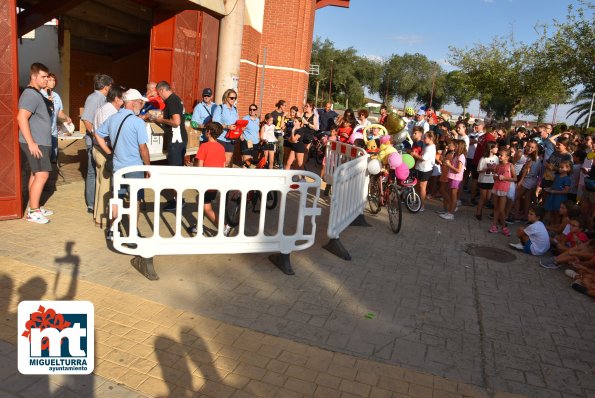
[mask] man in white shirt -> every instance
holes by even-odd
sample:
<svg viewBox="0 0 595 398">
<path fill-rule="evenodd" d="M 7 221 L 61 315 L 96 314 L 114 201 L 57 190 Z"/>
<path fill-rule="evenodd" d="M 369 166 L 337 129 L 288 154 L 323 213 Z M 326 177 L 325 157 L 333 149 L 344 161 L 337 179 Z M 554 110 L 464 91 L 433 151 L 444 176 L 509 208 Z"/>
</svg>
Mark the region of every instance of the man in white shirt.
<svg viewBox="0 0 595 398">
<path fill-rule="evenodd" d="M 429 123 L 426 120 L 426 112 L 420 109 L 416 114 L 415 119 L 415 126 L 419 126 L 423 127 L 424 134 L 429 131 L 430 127 Z"/>
<path fill-rule="evenodd" d="M 96 173 L 94 217 L 95 224 L 102 227 L 104 219 L 107 223 L 110 186 L 111 174 L 106 172 L 104 168 L 107 156 L 98 144 L 93 146 L 93 156 L 96 167 Z M 106 97 L 106 102 L 96 111 L 93 122 L 93 131 L 96 132 L 103 123 L 111 116 L 117 113 L 123 104 L 122 96 L 124 91 L 121 86 L 111 86 Z"/>
</svg>

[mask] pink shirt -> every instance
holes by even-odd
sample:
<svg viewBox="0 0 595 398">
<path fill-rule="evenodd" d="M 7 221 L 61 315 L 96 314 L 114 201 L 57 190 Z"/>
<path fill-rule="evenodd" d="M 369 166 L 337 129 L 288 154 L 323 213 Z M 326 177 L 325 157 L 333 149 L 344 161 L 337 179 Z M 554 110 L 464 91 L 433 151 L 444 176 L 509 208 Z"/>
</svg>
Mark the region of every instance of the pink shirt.
<svg viewBox="0 0 595 398">
<path fill-rule="evenodd" d="M 463 179 L 463 176 L 465 168 L 466 158 L 464 154 L 460 154 L 458 158 L 454 160 L 452 166 L 458 169 L 460 164 L 462 163 L 463 167 L 459 173 L 456 173 L 451 170 L 449 171 L 448 176 L 449 179 L 460 181 Z"/>
</svg>

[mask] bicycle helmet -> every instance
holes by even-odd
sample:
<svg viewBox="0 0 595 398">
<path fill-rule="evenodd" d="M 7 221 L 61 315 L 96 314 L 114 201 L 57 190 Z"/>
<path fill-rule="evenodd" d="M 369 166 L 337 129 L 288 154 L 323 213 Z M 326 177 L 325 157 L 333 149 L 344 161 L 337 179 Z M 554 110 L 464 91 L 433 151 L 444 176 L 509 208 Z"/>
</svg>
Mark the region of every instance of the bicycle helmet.
<svg viewBox="0 0 595 398">
<path fill-rule="evenodd" d="M 415 115 L 415 111 L 413 107 L 407 107 L 405 110 L 405 115 L 408 116 L 413 116 Z"/>
</svg>

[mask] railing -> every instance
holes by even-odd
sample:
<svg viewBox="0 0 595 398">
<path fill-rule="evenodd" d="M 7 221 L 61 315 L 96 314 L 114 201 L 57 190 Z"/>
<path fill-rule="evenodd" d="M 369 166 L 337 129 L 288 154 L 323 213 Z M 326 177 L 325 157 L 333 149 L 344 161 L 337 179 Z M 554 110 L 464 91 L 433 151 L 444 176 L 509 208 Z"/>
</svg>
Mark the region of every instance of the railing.
<svg viewBox="0 0 595 398">
<path fill-rule="evenodd" d="M 155 255 L 188 254 L 219 254 L 273 252 L 281 254 L 270 259 L 285 273 L 293 274 L 288 255 L 293 251 L 308 249 L 314 243 L 316 227 L 315 217 L 321 214 L 318 202 L 320 191 L 320 177 L 313 173 L 303 171 L 259 170 L 232 168 L 211 168 L 156 166 L 133 166 L 115 172 L 113 180 L 115 196 L 110 200 L 110 217 L 115 209 L 117 215 L 111 227 L 114 248 L 120 252 L 138 256 L 135 266 L 150 279 L 157 279 L 151 260 Z M 143 237 L 138 234 L 138 203 L 135 199 L 139 190 L 151 190 L 154 194 L 153 214 L 147 213 L 147 224 L 143 223 Z M 207 190 L 218 191 L 219 216 L 217 225 L 204 225 L 204 195 Z M 160 198 L 162 191 L 175 191 L 178 200 L 175 212 L 170 213 L 174 218 L 173 222 L 167 224 L 165 215 L 161 213 Z M 239 212 L 238 223 L 230 237 L 223 234 L 231 205 Z M 274 210 L 265 208 L 268 192 L 275 193 L 279 203 Z M 194 191 L 197 202 L 190 202 L 184 209 L 181 199 L 186 191 Z M 124 174 L 133 172 L 150 172 L 150 178 L 125 178 Z M 198 233 L 192 237 L 183 226 L 183 222 L 195 223 Z M 130 199 L 125 207 L 123 199 L 116 192 L 126 187 Z M 256 192 L 260 198 L 260 205 L 256 205 L 252 212 L 247 210 Z M 120 227 L 127 231 L 126 236 L 120 234 Z M 146 228 L 150 228 L 152 232 L 146 233 Z M 203 235 L 203 228 L 209 232 Z"/>
<path fill-rule="evenodd" d="M 328 141 L 325 154 L 325 168 L 324 179 L 327 184 L 334 185 L 334 173 L 336 168 L 340 166 L 340 165 L 358 157 L 366 155 L 366 151 L 362 148 L 337 141 Z"/>
<path fill-rule="evenodd" d="M 327 182 L 333 184 L 327 234 L 330 240 L 324 248 L 344 259 L 348 260 L 352 258 L 339 240 L 340 233 L 363 214 L 367 198 L 368 177 L 367 170 L 369 155 L 361 148 L 338 142 L 332 142 L 328 144 L 326 154 L 327 158 L 326 163 L 327 178 Z M 335 164 L 329 165 L 333 160 Z"/>
</svg>

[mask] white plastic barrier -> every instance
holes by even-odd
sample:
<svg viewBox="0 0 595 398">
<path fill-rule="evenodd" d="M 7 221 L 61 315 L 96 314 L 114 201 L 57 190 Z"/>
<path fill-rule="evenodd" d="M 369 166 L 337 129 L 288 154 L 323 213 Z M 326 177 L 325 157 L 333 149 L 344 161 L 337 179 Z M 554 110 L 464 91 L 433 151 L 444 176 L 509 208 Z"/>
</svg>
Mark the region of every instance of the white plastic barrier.
<svg viewBox="0 0 595 398">
<path fill-rule="evenodd" d="M 113 177 L 114 196 L 110 201 L 110 216 L 114 205 L 117 209 L 117 216 L 111 227 L 114 248 L 123 253 L 140 256 L 145 263 L 156 255 L 187 254 L 222 254 L 272 252 L 281 253 L 277 266 L 285 273 L 293 274 L 288 256 L 292 251 L 308 249 L 314 243 L 316 226 L 315 217 L 321 214 L 318 202 L 320 191 L 320 177 L 314 173 L 301 171 L 270 170 L 231 168 L 213 168 L 154 166 L 134 166 L 117 171 Z M 193 203 L 193 214 L 197 212 L 197 236 L 184 236 L 182 225 L 183 217 L 181 198 L 177 203 L 171 236 L 160 237 L 160 229 L 163 222 L 159 204 L 159 198 L 162 190 L 176 190 L 178 199 L 183 197 L 184 191 L 193 190 L 200 192 L 198 203 Z M 129 199 L 129 205 L 125 208 L 123 199 L 117 197 L 117 191 L 128 186 L 129 198 L 136 198 L 138 190 L 149 189 L 155 193 L 156 201 L 152 222 L 152 236 L 140 237 L 137 232 L 138 218 L 138 201 Z M 219 217 L 216 236 L 202 236 L 204 196 L 206 190 L 219 190 Z M 237 232 L 228 237 L 223 235 L 227 192 L 236 195 L 241 192 L 240 216 Z M 258 215 L 258 229 L 253 236 L 246 236 L 246 201 L 250 191 L 261 191 L 261 210 Z M 265 233 L 265 217 L 274 213 L 265 211 L 267 192 L 278 191 L 278 220 L 273 221 L 277 226 L 275 234 Z M 296 220 L 295 233 L 290 235 L 284 233 L 286 219 L 290 217 Z M 150 173 L 150 178 L 124 178 L 124 174 L 138 171 Z M 141 270 L 149 279 L 158 279 L 150 262 Z M 127 216 L 129 236 L 122 236 L 119 229 L 123 216 Z M 308 232 L 304 227 L 307 216 L 311 224 Z M 292 210 L 287 210 L 288 200 L 299 201 L 291 204 Z M 307 177 L 310 181 L 295 182 L 301 177 Z M 297 218 L 293 212 L 297 206 Z M 291 215 L 285 213 L 291 211 Z"/>
<path fill-rule="evenodd" d="M 366 151 L 362 148 L 337 141 L 328 141 L 325 154 L 325 170 L 324 179 L 327 184 L 334 185 L 334 173 L 336 168 L 340 166 L 340 165 L 358 157 L 366 155 Z"/>
<path fill-rule="evenodd" d="M 333 188 L 327 232 L 330 242 L 323 247 L 338 256 L 347 260 L 351 258 L 349 254 L 342 245 L 339 240 L 340 233 L 359 217 L 363 212 L 367 199 L 368 178 L 367 169 L 369 155 L 361 148 L 341 143 L 331 143 L 327 148 L 327 167 L 329 159 L 338 159 L 338 166 L 329 168 L 333 170 L 332 179 Z"/>
</svg>

